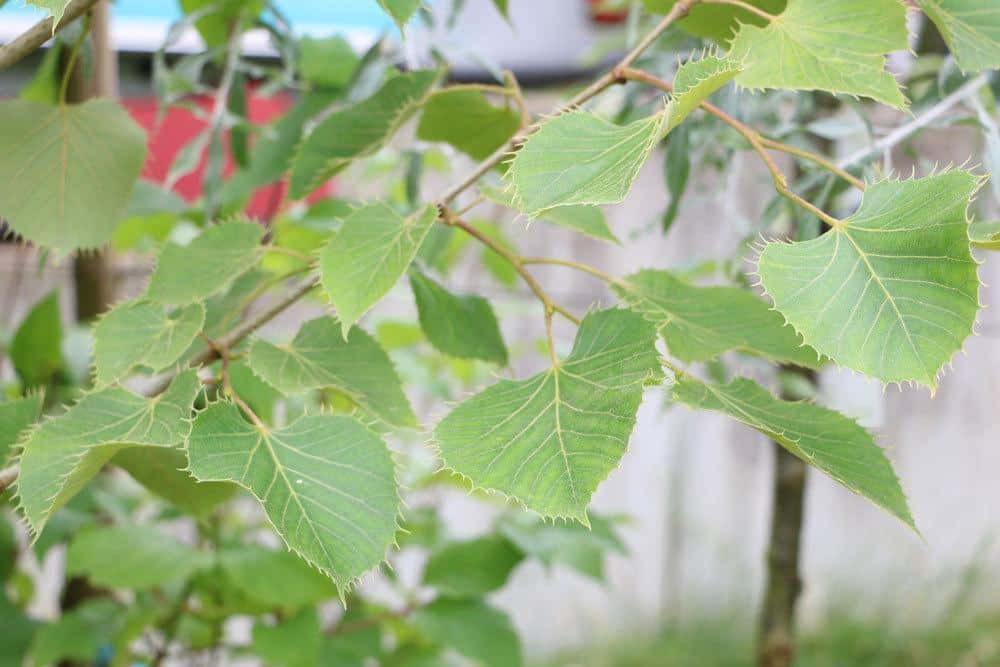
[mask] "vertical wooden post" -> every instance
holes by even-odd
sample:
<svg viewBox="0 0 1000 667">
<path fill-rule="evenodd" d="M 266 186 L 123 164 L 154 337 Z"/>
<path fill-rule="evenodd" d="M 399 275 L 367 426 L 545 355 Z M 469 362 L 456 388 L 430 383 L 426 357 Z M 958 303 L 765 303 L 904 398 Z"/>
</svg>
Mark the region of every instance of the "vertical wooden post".
<svg viewBox="0 0 1000 667">
<path fill-rule="evenodd" d="M 118 78 L 117 55 L 110 42 L 110 0 L 103 0 L 95 5 L 91 11 L 92 76 L 88 82 L 80 59 L 78 59 L 67 92 L 67 102 L 78 103 L 94 96 L 116 97 L 118 92 Z M 74 258 L 73 270 L 74 276 L 77 320 L 83 322 L 91 320 L 106 310 L 114 301 L 116 284 L 113 267 L 113 261 L 110 248 L 97 251 L 78 252 Z"/>
</svg>

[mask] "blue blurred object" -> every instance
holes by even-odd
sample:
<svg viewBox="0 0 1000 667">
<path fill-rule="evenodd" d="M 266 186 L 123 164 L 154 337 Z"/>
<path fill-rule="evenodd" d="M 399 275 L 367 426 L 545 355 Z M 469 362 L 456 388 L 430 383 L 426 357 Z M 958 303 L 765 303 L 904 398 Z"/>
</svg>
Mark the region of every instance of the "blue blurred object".
<svg viewBox="0 0 1000 667">
<path fill-rule="evenodd" d="M 318 2 L 314 0 L 276 0 L 277 7 L 291 23 L 297 33 L 318 36 L 345 34 L 360 47 L 374 40 L 376 36 L 392 27 L 391 19 L 382 11 L 375 0 L 338 0 L 331 2 Z M 182 13 L 177 0 L 114 0 L 112 35 L 117 48 L 124 50 L 151 51 L 157 49 L 169 25 L 181 17 Z M 12 38 L 45 15 L 40 10 L 25 5 L 22 0 L 9 0 L 0 10 L 0 42 Z M 266 49 L 265 43 L 257 44 L 252 40 L 246 45 L 251 52 Z M 197 50 L 196 44 L 181 45 L 180 50 Z"/>
</svg>

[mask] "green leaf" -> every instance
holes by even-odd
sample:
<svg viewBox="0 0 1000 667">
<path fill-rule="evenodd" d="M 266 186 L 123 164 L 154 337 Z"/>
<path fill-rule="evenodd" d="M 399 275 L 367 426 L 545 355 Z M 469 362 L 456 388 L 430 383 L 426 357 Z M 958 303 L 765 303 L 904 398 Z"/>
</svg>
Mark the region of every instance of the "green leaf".
<svg viewBox="0 0 1000 667">
<path fill-rule="evenodd" d="M 752 12 L 732 5 L 695 3 L 684 18 L 677 22 L 677 26 L 687 32 L 697 36 L 711 39 L 719 43 L 730 42 L 740 24 L 764 25 L 766 22 L 764 18 Z M 750 0 L 746 3 L 773 15 L 785 8 L 785 0 Z M 643 0 L 644 5 L 651 12 L 665 14 L 676 4 L 676 0 Z"/>
<path fill-rule="evenodd" d="M 739 421 L 764 434 L 807 463 L 817 468 L 853 492 L 867 498 L 916 530 L 902 489 L 890 462 L 869 433 L 854 421 L 835 411 L 805 402 L 793 402 L 780 400 L 750 380 L 739 378 L 725 385 L 708 384 L 683 374 L 672 387 L 672 398 L 693 408 L 719 412 Z"/>
<path fill-rule="evenodd" d="M 223 573 L 236 588 L 249 597 L 266 605 L 281 609 L 291 609 L 323 602 L 336 596 L 339 592 L 330 579 L 291 552 L 284 550 L 273 550 L 253 545 L 242 545 L 238 547 L 221 550 L 219 560 Z"/>
<path fill-rule="evenodd" d="M 471 89 L 456 88 L 438 91 L 427 100 L 416 135 L 426 141 L 447 143 L 476 160 L 482 160 L 490 156 L 517 132 L 521 123 L 520 113 L 509 105 L 502 107 L 493 106 L 481 91 Z"/>
<path fill-rule="evenodd" d="M 372 155 L 380 149 L 423 102 L 425 97 L 441 76 L 438 70 L 418 70 L 413 72 L 392 77 L 370 98 L 330 114 L 303 140 L 293 161 L 290 179 L 290 193 L 293 198 L 302 198 L 356 159 Z"/>
<path fill-rule="evenodd" d="M 515 630 L 506 614 L 478 600 L 439 599 L 412 614 L 413 624 L 428 638 L 451 649 L 485 667 L 519 667 L 522 663 L 521 645 Z"/>
<path fill-rule="evenodd" d="M 1000 68 L 1000 6 L 990 0 L 918 0 L 918 5 L 936 25 L 947 44 L 960 68 L 964 71 L 980 71 Z"/>
<path fill-rule="evenodd" d="M 778 363 L 791 363 L 817 369 L 822 363 L 815 351 L 803 344 L 800 336 L 766 302 L 744 289 L 728 287 L 698 287 L 687 284 L 667 271 L 644 270 L 625 278 L 621 284 L 611 287 L 633 310 L 641 313 L 657 326 L 666 343 L 671 355 L 685 362 L 708 361 L 729 350 L 736 350 L 763 357 Z"/>
<path fill-rule="evenodd" d="M 497 9 L 500 14 L 505 18 L 509 20 L 509 5 L 508 7 L 509 0 L 493 0 L 493 3 Z"/>
<path fill-rule="evenodd" d="M 682 198 L 687 187 L 691 167 L 689 133 L 687 126 L 683 126 L 671 135 L 665 154 L 665 180 L 670 198 L 669 206 L 662 219 L 662 228 L 665 232 L 670 229 L 679 211 Z"/>
<path fill-rule="evenodd" d="M 58 290 L 54 290 L 33 307 L 18 328 L 10 345 L 9 356 L 22 383 L 27 387 L 42 387 L 51 383 L 56 376 L 64 370 L 65 364 L 62 352 L 62 329 Z"/>
<path fill-rule="evenodd" d="M 391 360 L 385 352 L 371 336 L 358 327 L 351 328 L 346 340 L 342 337 L 338 321 L 330 317 L 321 317 L 304 323 L 291 344 L 277 345 L 256 338 L 249 351 L 248 364 L 255 374 L 284 394 L 297 393 L 313 389 L 334 388 L 344 393 L 356 404 L 389 424 L 414 427 L 416 419 Z"/>
<path fill-rule="evenodd" d="M 55 622 L 41 626 L 35 634 L 31 655 L 33 665 L 50 665 L 62 659 L 77 661 L 83 664 L 94 664 L 103 646 L 110 643 L 113 639 L 122 617 L 122 608 L 110 599 L 102 598 L 86 601 L 80 606 L 66 613 Z"/>
<path fill-rule="evenodd" d="M 239 489 L 235 485 L 227 483 L 199 483 L 187 471 L 187 458 L 181 450 L 176 448 L 129 448 L 117 453 L 112 460 L 113 464 L 122 468 L 147 490 L 173 505 L 183 512 L 197 518 L 206 517 L 219 505 L 231 499 Z"/>
<path fill-rule="evenodd" d="M 896 0 L 789 0 L 787 9 L 765 27 L 750 25 L 743 26 L 732 42 L 730 56 L 743 62 L 743 71 L 736 81 L 747 88 L 814 90 L 868 97 L 897 108 L 907 107 L 907 101 L 893 75 L 885 69 L 886 53 L 909 49 L 905 4 Z"/>
<path fill-rule="evenodd" d="M 522 381 L 502 380 L 462 403 L 437 425 L 433 438 L 447 468 L 468 478 L 475 486 L 502 493 L 546 517 L 568 517 L 587 523 L 586 507 L 597 486 L 614 469 L 625 452 L 645 386 L 662 378 L 653 327 L 640 314 L 613 309 L 589 313 L 581 323 L 571 355 L 553 368 Z"/>
<path fill-rule="evenodd" d="M 150 525 L 96 526 L 77 534 L 67 550 L 67 573 L 72 576 L 84 576 L 96 586 L 119 589 L 148 590 L 184 580 L 199 568 L 207 566 L 211 561 L 210 555 L 183 544 L 174 537 Z"/>
<path fill-rule="evenodd" d="M 380 563 L 394 539 L 400 502 L 392 458 L 384 442 L 354 418 L 322 414 L 305 416 L 278 430 L 261 430 L 245 420 L 235 405 L 220 401 L 201 412 L 195 420 L 187 445 L 191 472 L 201 481 L 232 481 L 246 488 L 260 501 L 273 527 L 290 548 L 333 579 L 341 593 L 349 589 L 359 576 Z"/>
<path fill-rule="evenodd" d="M 661 113 L 621 126 L 613 124 L 589 112 L 575 111 L 560 115 L 541 124 L 537 132 L 530 136 L 511 162 L 507 176 L 514 188 L 513 197 L 518 209 L 533 219 L 550 208 L 575 204 L 609 204 L 623 201 L 640 169 L 657 143 L 680 123 L 712 93 L 739 73 L 739 66 L 728 58 L 708 57 L 683 64 L 676 74 L 673 93 Z"/>
<path fill-rule="evenodd" d="M 479 597 L 503 587 L 512 571 L 523 559 L 523 554 L 510 540 L 500 535 L 489 535 L 472 540 L 447 544 L 431 554 L 424 571 L 424 584 L 435 588 L 444 595 L 456 597 Z"/>
<path fill-rule="evenodd" d="M 382 9 L 393 19 L 402 33 L 405 25 L 413 15 L 421 4 L 421 0 L 377 0 Z"/>
<path fill-rule="evenodd" d="M 146 291 L 145 297 L 154 302 L 175 305 L 185 305 L 202 300 L 226 289 L 239 277 L 254 267 L 262 251 L 260 243 L 265 229 L 257 223 L 232 221 L 210 226 L 200 235 L 185 246 L 169 244 L 162 250 Z"/>
<path fill-rule="evenodd" d="M 557 207 L 540 212 L 538 218 L 557 225 L 565 227 L 600 240 L 608 241 L 621 245 L 620 241 L 614 234 L 608 225 L 606 218 L 602 209 L 597 206 L 572 205 Z M 489 200 L 513 209 L 517 208 L 512 192 L 508 190 L 502 190 L 485 185 L 480 185 L 479 190 L 482 195 Z"/>
<path fill-rule="evenodd" d="M 95 248 L 109 240 L 122 217 L 146 156 L 145 133 L 118 104 L 104 97 L 76 105 L 50 106 L 22 100 L 0 102 L 0 144 L 5 148 L 0 154 L 0 214 L 16 232 L 29 241 L 64 254 L 78 248 Z"/>
<path fill-rule="evenodd" d="M 19 438 L 23 431 L 36 421 L 40 416 L 45 396 L 41 393 L 35 393 L 20 399 L 0 403 L 0 468 L 4 465 L 10 451 Z"/>
<path fill-rule="evenodd" d="M 38 624 L 27 616 L 18 608 L 8 601 L 6 595 L 0 595 L 0 616 L 3 620 L 3 633 L 0 633 L 0 667 L 23 667 L 26 654 L 30 647 Z"/>
<path fill-rule="evenodd" d="M 254 625 L 250 650 L 258 657 L 263 659 L 267 665 L 275 667 L 316 667 L 319 657 L 322 635 L 319 618 L 314 608 L 303 608 L 291 617 L 282 620 L 273 626 L 264 624 L 260 618 Z"/>
<path fill-rule="evenodd" d="M 201 386 L 195 371 L 191 370 L 177 376 L 164 393 L 152 399 L 137 395 L 117 386 L 87 394 L 76 404 L 60 415 L 42 422 L 22 441 L 19 458 L 20 470 L 17 489 L 21 508 L 30 529 L 38 536 L 50 516 L 85 485 L 117 451 L 131 446 L 172 447 L 178 445 L 185 437 L 190 427 L 189 417 L 192 403 Z"/>
<path fill-rule="evenodd" d="M 334 36 L 322 39 L 304 37 L 299 42 L 300 57 L 299 62 L 299 73 L 302 78 L 315 86 L 323 88 L 342 89 L 349 84 L 360 61 L 352 46 L 343 37 Z"/>
<path fill-rule="evenodd" d="M 938 374 L 971 333 L 979 307 L 977 266 L 971 255 L 966 210 L 980 182 L 973 174 L 959 170 L 919 179 L 873 183 L 866 189 L 859 209 L 840 226 L 815 239 L 797 243 L 768 243 L 759 257 L 758 269 L 763 287 L 781 313 L 810 346 L 837 363 L 886 382 L 916 381 L 934 389 Z"/>
<path fill-rule="evenodd" d="M 990 250 L 1000 250 L 1000 221 L 994 221 L 992 222 L 974 222 L 969 225 L 969 235 L 972 245 L 979 248 Z"/>
<path fill-rule="evenodd" d="M 336 94 L 325 90 L 304 93 L 296 104 L 262 132 L 262 136 L 255 142 L 250 158 L 249 168 L 238 171 L 224 183 L 220 192 L 220 200 L 229 203 L 244 201 L 250 198 L 256 188 L 282 179 L 290 165 L 302 138 L 305 123 L 331 104 L 336 98 Z"/>
<path fill-rule="evenodd" d="M 541 521 L 523 516 L 501 525 L 501 533 L 509 539 L 527 556 L 536 559 L 546 567 L 550 567 L 557 563 L 563 563 L 576 570 L 599 581 L 604 580 L 604 559 L 608 552 L 627 553 L 624 545 L 616 534 L 610 520 L 592 514 L 590 518 L 591 524 L 589 528 L 576 523 L 554 522 Z"/>
<path fill-rule="evenodd" d="M 94 329 L 96 383 L 100 386 L 115 382 L 140 365 L 150 368 L 154 372 L 159 372 L 177 361 L 190 346 L 204 325 L 205 309 L 201 303 L 194 303 L 169 314 L 162 305 L 139 299 L 121 304 L 104 314 Z"/>
<path fill-rule="evenodd" d="M 459 296 L 451 293 L 414 267 L 410 272 L 410 281 L 415 297 L 421 327 L 432 345 L 444 354 L 459 358 L 483 360 L 505 366 L 508 360 L 508 354 L 494 312 L 488 301 L 478 296 L 468 295 Z"/>
<path fill-rule="evenodd" d="M 621 126 L 613 124 L 590 112 L 572 111 L 543 122 L 537 132 L 530 136 L 511 162 L 507 175 L 515 190 L 516 208 L 533 219 L 552 207 L 579 204 L 592 205 L 618 203 L 624 199 L 643 164 L 662 135 L 666 117 L 659 114 Z"/>
<path fill-rule="evenodd" d="M 410 265 L 438 216 L 437 207 L 430 205 L 404 219 L 386 204 L 376 203 L 358 209 L 344 220 L 341 229 L 320 252 L 319 265 L 322 286 L 330 298 L 342 323 L 342 335 L 346 338 L 351 327 L 394 286 Z"/>
<path fill-rule="evenodd" d="M 60 21 L 61 21 L 66 8 L 70 4 L 70 0 L 25 0 L 26 4 L 30 5 L 43 10 L 49 15 L 53 17 L 53 34 Z"/>
</svg>

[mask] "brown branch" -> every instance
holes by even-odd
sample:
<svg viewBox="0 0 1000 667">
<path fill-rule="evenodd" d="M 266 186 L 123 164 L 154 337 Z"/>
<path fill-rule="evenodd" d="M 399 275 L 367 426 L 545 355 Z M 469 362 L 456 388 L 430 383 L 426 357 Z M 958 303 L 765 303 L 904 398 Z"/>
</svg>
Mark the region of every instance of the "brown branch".
<svg viewBox="0 0 1000 667">
<path fill-rule="evenodd" d="M 556 115 L 583 104 L 613 85 L 619 83 L 622 79 L 621 72 L 632 65 L 653 42 L 677 20 L 684 17 L 698 0 L 678 0 L 668 13 L 638 44 L 611 69 L 556 111 Z M 442 206 L 446 206 L 503 160 L 512 150 L 530 134 L 530 128 L 518 133 L 491 155 L 474 168 L 472 172 L 442 195 L 439 201 Z"/>
<path fill-rule="evenodd" d="M 19 62 L 39 48 L 57 32 L 65 27 L 92 8 L 100 0 L 73 0 L 67 6 L 59 24 L 53 27 L 54 18 L 50 16 L 38 22 L 23 33 L 4 45 L 0 46 L 0 70 L 6 69 Z"/>
</svg>

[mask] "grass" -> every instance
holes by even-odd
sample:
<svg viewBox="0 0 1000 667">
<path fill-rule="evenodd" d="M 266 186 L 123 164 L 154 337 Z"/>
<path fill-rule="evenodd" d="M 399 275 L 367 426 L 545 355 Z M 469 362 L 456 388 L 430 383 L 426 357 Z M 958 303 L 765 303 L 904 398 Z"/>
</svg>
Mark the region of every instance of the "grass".
<svg viewBox="0 0 1000 667">
<path fill-rule="evenodd" d="M 804 634 L 799 644 L 795 667 L 1000 667 L 1000 614 L 980 617 L 962 622 L 948 621 L 921 629 L 893 630 L 886 622 L 833 617 L 827 620 L 820 630 Z M 732 629 L 736 624 L 720 619 L 705 621 L 682 628 L 668 628 L 653 636 L 641 638 L 628 638 L 609 646 L 595 647 L 559 656 L 544 664 L 549 667 L 754 667 L 752 638 Z"/>
</svg>

